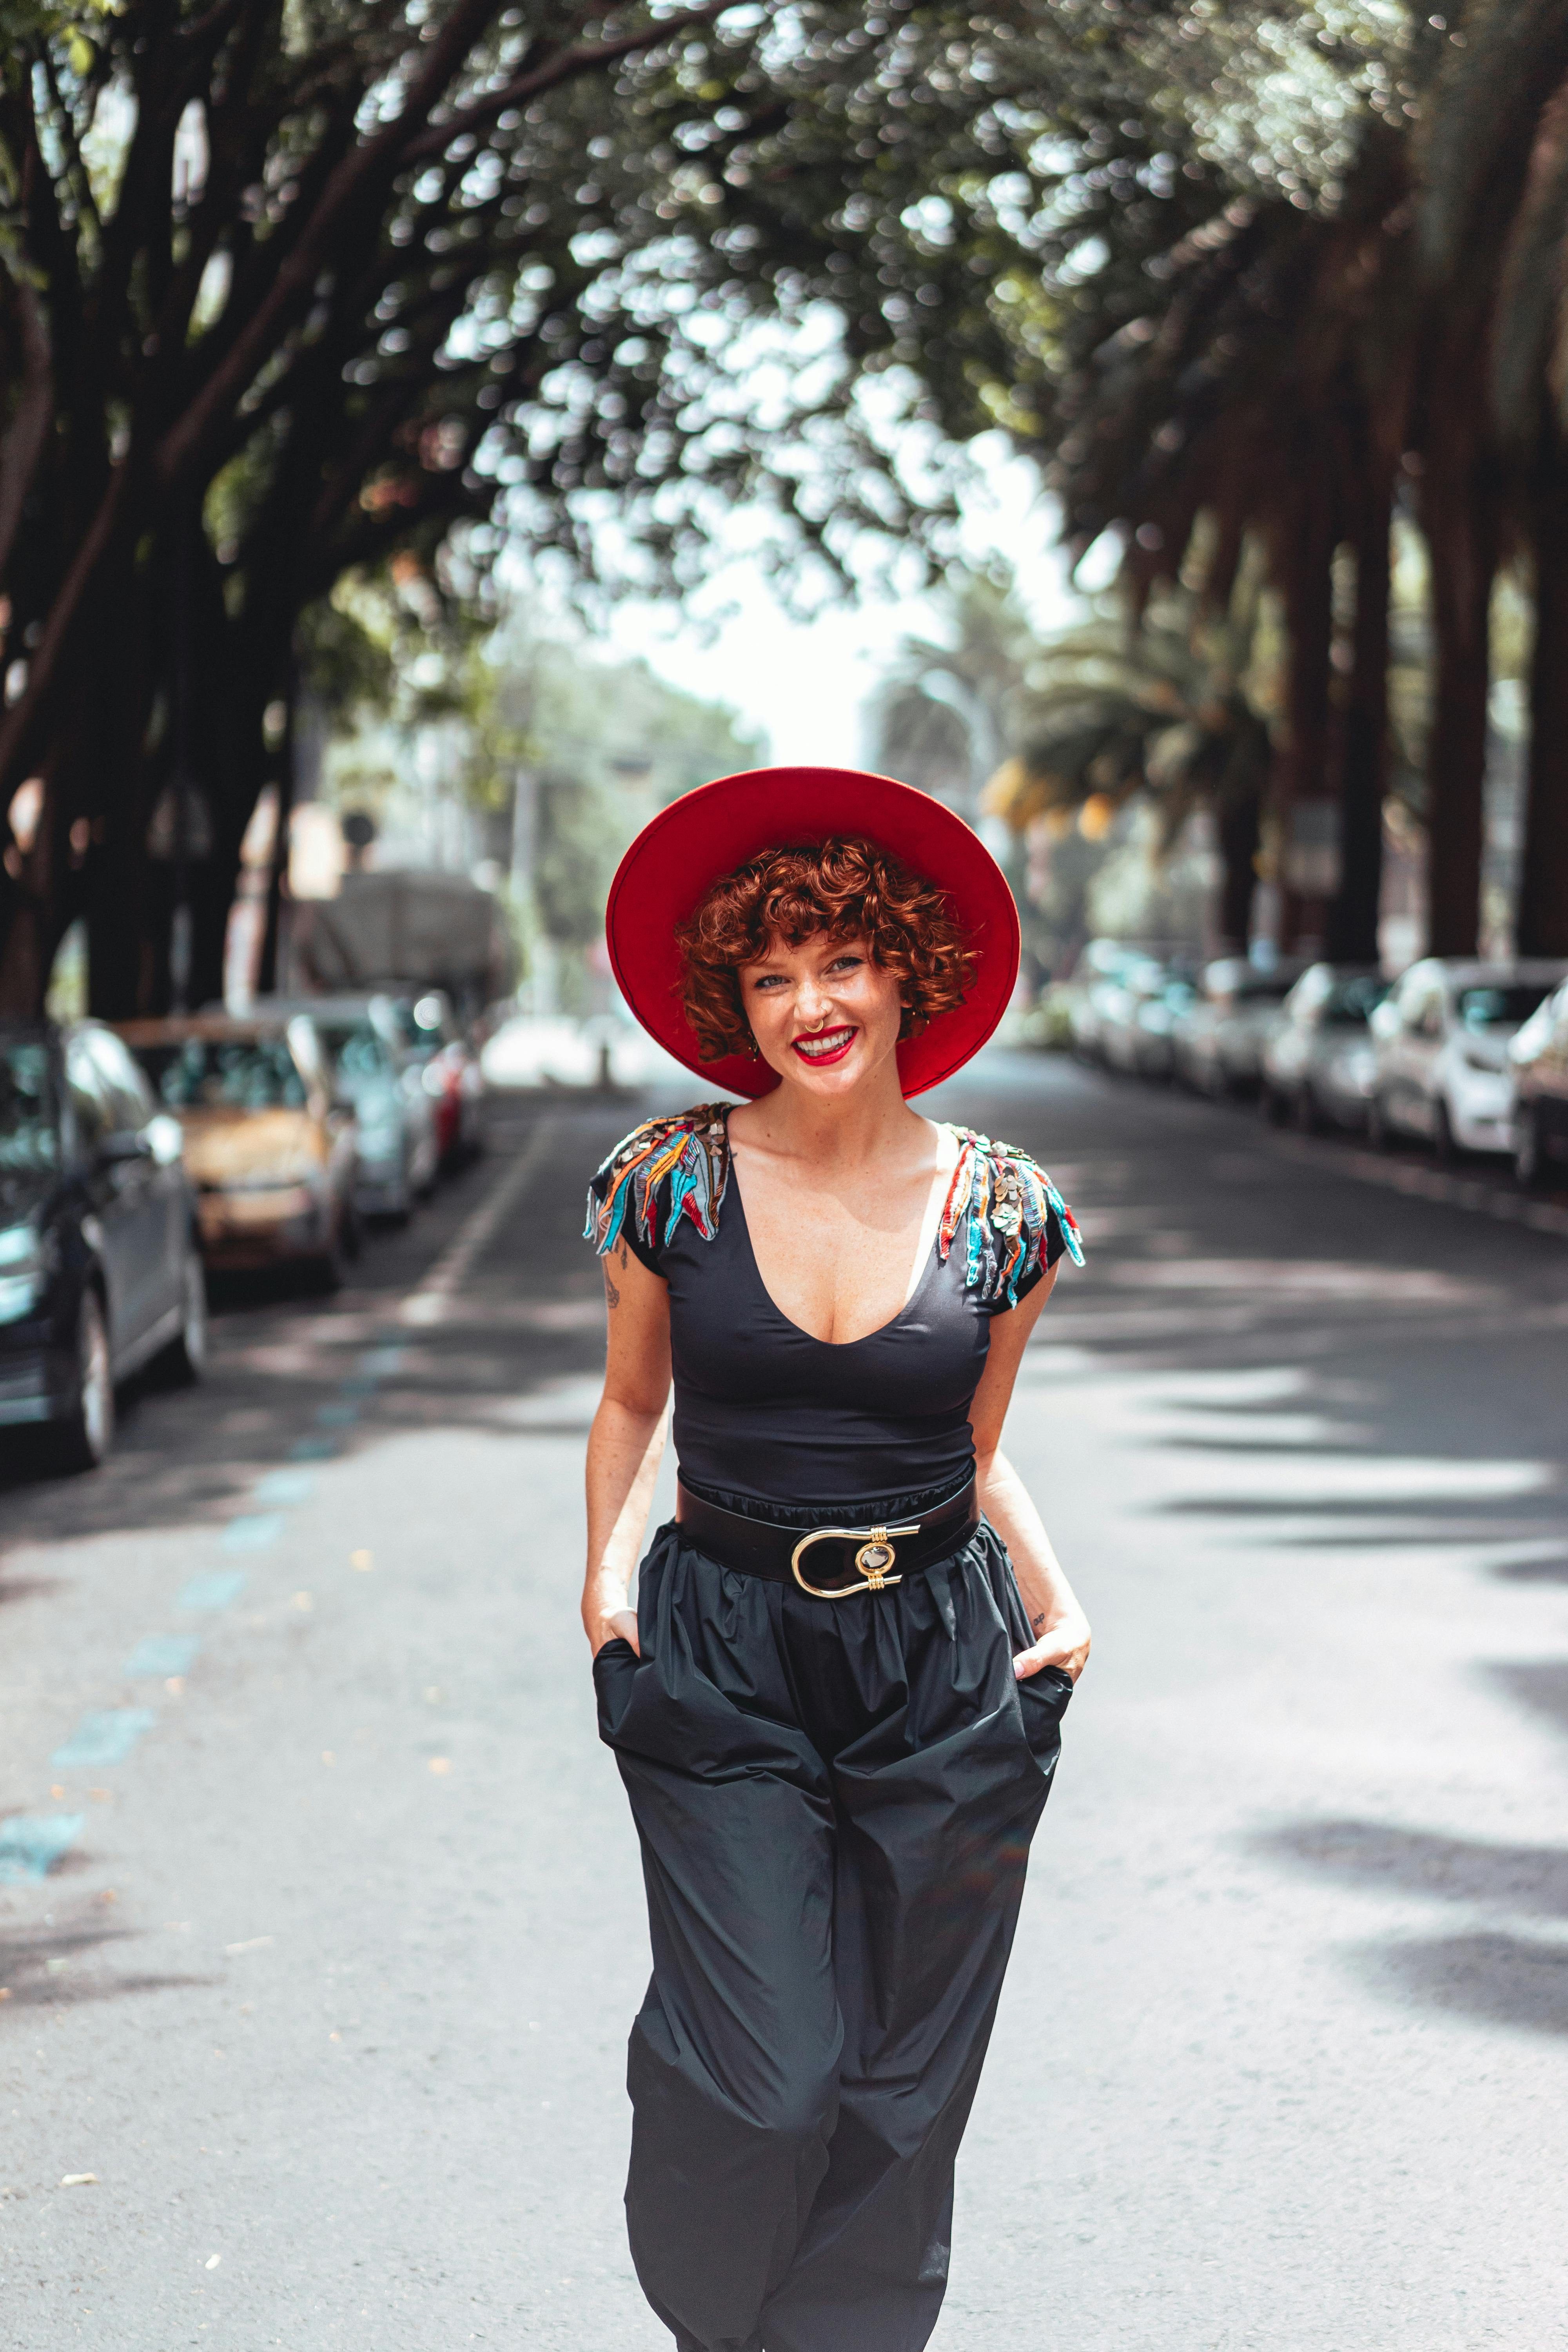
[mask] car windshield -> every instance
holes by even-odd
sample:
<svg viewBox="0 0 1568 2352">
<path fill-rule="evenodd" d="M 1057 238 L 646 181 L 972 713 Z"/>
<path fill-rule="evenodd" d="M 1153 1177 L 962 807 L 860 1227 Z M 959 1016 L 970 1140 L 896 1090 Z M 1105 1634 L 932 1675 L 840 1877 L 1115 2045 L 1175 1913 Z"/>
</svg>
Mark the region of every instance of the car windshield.
<svg viewBox="0 0 1568 2352">
<path fill-rule="evenodd" d="M 318 1028 L 336 1076 L 345 1082 L 387 1076 L 387 1057 L 383 1041 L 370 1020 L 358 1020 L 339 1024 L 318 1022 Z"/>
<path fill-rule="evenodd" d="M 58 1164 L 58 1145 L 47 1049 L 41 1042 L 15 1042 L 0 1045 L 0 1171 L 27 1173 L 49 1171 Z"/>
<path fill-rule="evenodd" d="M 1245 979 L 1237 987 L 1236 995 L 1238 1002 L 1247 1003 L 1281 1003 L 1289 992 L 1293 981 L 1260 975 Z"/>
<path fill-rule="evenodd" d="M 1368 975 L 1356 977 L 1335 984 L 1325 1001 L 1321 1017 L 1325 1025 L 1339 1027 L 1364 1026 L 1372 1013 L 1387 993 L 1387 983 L 1380 978 Z"/>
<path fill-rule="evenodd" d="M 137 1048 L 137 1056 L 164 1107 L 174 1111 L 225 1108 L 249 1111 L 306 1108 L 307 1096 L 304 1083 L 285 1041 L 281 1037 L 244 1040 L 186 1039 L 179 1043 Z"/>
<path fill-rule="evenodd" d="M 1498 986 L 1473 986 L 1459 990 L 1456 1005 L 1458 1021 L 1465 1028 L 1475 1031 L 1501 1026 L 1513 1027 L 1520 1025 L 1534 1012 L 1551 990 L 1552 983 L 1518 983 Z"/>
</svg>

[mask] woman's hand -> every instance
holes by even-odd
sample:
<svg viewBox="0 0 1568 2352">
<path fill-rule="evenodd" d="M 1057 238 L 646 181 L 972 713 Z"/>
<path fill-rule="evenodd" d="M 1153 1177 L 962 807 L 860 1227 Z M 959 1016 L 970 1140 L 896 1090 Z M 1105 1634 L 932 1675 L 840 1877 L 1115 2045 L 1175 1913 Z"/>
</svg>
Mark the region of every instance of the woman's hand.
<svg viewBox="0 0 1568 2352">
<path fill-rule="evenodd" d="M 584 1622 L 593 1654 L 596 1658 L 597 1653 L 612 1640 L 626 1640 L 640 1657 L 637 1612 L 626 1604 L 618 1609 L 592 1617 L 584 1610 Z"/>
<path fill-rule="evenodd" d="M 626 1578 L 610 1569 L 589 1573 L 584 1588 L 582 1609 L 584 1625 L 594 1656 L 609 1642 L 623 1638 L 639 1654 L 637 1612 L 630 1602 Z"/>
<path fill-rule="evenodd" d="M 1089 1626 L 1081 1612 L 1075 1609 L 1043 1629 L 1037 1641 L 1028 1648 L 1015 1654 L 1013 1664 L 1016 1679 L 1022 1680 L 1031 1677 L 1048 1664 L 1066 1671 L 1075 1684 L 1089 1657 L 1091 1640 Z"/>
</svg>

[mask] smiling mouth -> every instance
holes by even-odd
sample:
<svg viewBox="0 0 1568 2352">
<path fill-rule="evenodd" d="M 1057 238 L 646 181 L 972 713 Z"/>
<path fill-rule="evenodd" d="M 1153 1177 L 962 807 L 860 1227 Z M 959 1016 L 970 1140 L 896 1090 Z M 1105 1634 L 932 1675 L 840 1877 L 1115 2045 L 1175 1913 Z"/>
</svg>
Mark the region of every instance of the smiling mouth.
<svg viewBox="0 0 1568 2352">
<path fill-rule="evenodd" d="M 816 1066 L 828 1066 L 842 1060 L 854 1045 L 858 1031 L 852 1024 L 792 1040 L 793 1050 L 804 1060 Z"/>
</svg>

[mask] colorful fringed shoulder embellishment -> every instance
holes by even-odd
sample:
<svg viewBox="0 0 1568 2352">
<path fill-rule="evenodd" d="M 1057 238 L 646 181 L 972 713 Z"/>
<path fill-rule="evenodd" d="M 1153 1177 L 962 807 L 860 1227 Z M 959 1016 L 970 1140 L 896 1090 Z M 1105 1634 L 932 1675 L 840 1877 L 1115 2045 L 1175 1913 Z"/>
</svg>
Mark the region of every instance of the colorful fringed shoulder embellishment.
<svg viewBox="0 0 1568 2352">
<path fill-rule="evenodd" d="M 670 1240 L 683 1213 L 704 1239 L 712 1240 L 728 1181 L 730 1159 L 724 1104 L 705 1104 L 675 1117 L 651 1119 L 632 1131 L 605 1160 L 589 1184 L 584 1237 L 594 1242 L 598 1255 L 606 1255 L 619 1237 L 629 1211 L 639 1236 L 650 1248 Z M 658 1232 L 658 1189 L 667 1177 L 671 1181 L 664 1232 Z"/>
<path fill-rule="evenodd" d="M 1017 1304 L 1017 1285 L 1042 1262 L 1051 1213 L 1058 1220 L 1072 1263 L 1083 1265 L 1081 1237 L 1075 1218 L 1044 1171 L 1026 1154 L 966 1129 L 954 1128 L 961 1150 L 939 1230 L 939 1252 L 944 1262 L 960 1226 L 967 1217 L 965 1286 L 987 1301 L 1005 1299 L 1008 1307 Z"/>
</svg>

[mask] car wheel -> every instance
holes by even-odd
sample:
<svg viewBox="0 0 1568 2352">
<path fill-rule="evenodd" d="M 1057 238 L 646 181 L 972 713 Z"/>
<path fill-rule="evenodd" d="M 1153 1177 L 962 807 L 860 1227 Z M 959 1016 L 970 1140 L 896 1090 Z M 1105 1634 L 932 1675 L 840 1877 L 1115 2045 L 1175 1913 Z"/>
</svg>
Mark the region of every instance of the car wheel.
<svg viewBox="0 0 1568 2352">
<path fill-rule="evenodd" d="M 1527 1189 L 1539 1189 L 1546 1180 L 1546 1160 L 1539 1110 L 1532 1108 L 1516 1115 L 1514 1136 L 1514 1167 L 1519 1184 Z"/>
<path fill-rule="evenodd" d="M 108 1336 L 101 1302 L 95 1290 L 85 1289 L 79 1309 L 76 1339 L 76 1374 L 72 1405 L 58 1433 L 60 1465 L 68 1473 L 80 1473 L 99 1467 L 111 1448 L 115 1422 L 115 1402 Z"/>
<path fill-rule="evenodd" d="M 1454 1134 L 1450 1115 L 1445 1099 L 1439 1096 L 1434 1105 L 1432 1139 L 1435 1157 L 1440 1165 L 1451 1165 L 1460 1155 Z"/>
<path fill-rule="evenodd" d="M 164 1352 L 169 1375 L 176 1384 L 192 1385 L 202 1377 L 207 1360 L 209 1332 L 205 1266 L 194 1242 L 186 1256 L 182 1275 L 182 1321 L 179 1334 Z"/>
<path fill-rule="evenodd" d="M 1325 1122 L 1321 1106 L 1310 1082 L 1303 1081 L 1292 1103 L 1293 1123 L 1298 1131 L 1307 1136 L 1323 1133 Z"/>
<path fill-rule="evenodd" d="M 1394 1137 L 1381 1097 L 1375 1093 L 1369 1097 L 1366 1112 L 1366 1135 L 1368 1142 L 1374 1150 L 1386 1152 L 1394 1148 Z"/>
</svg>

